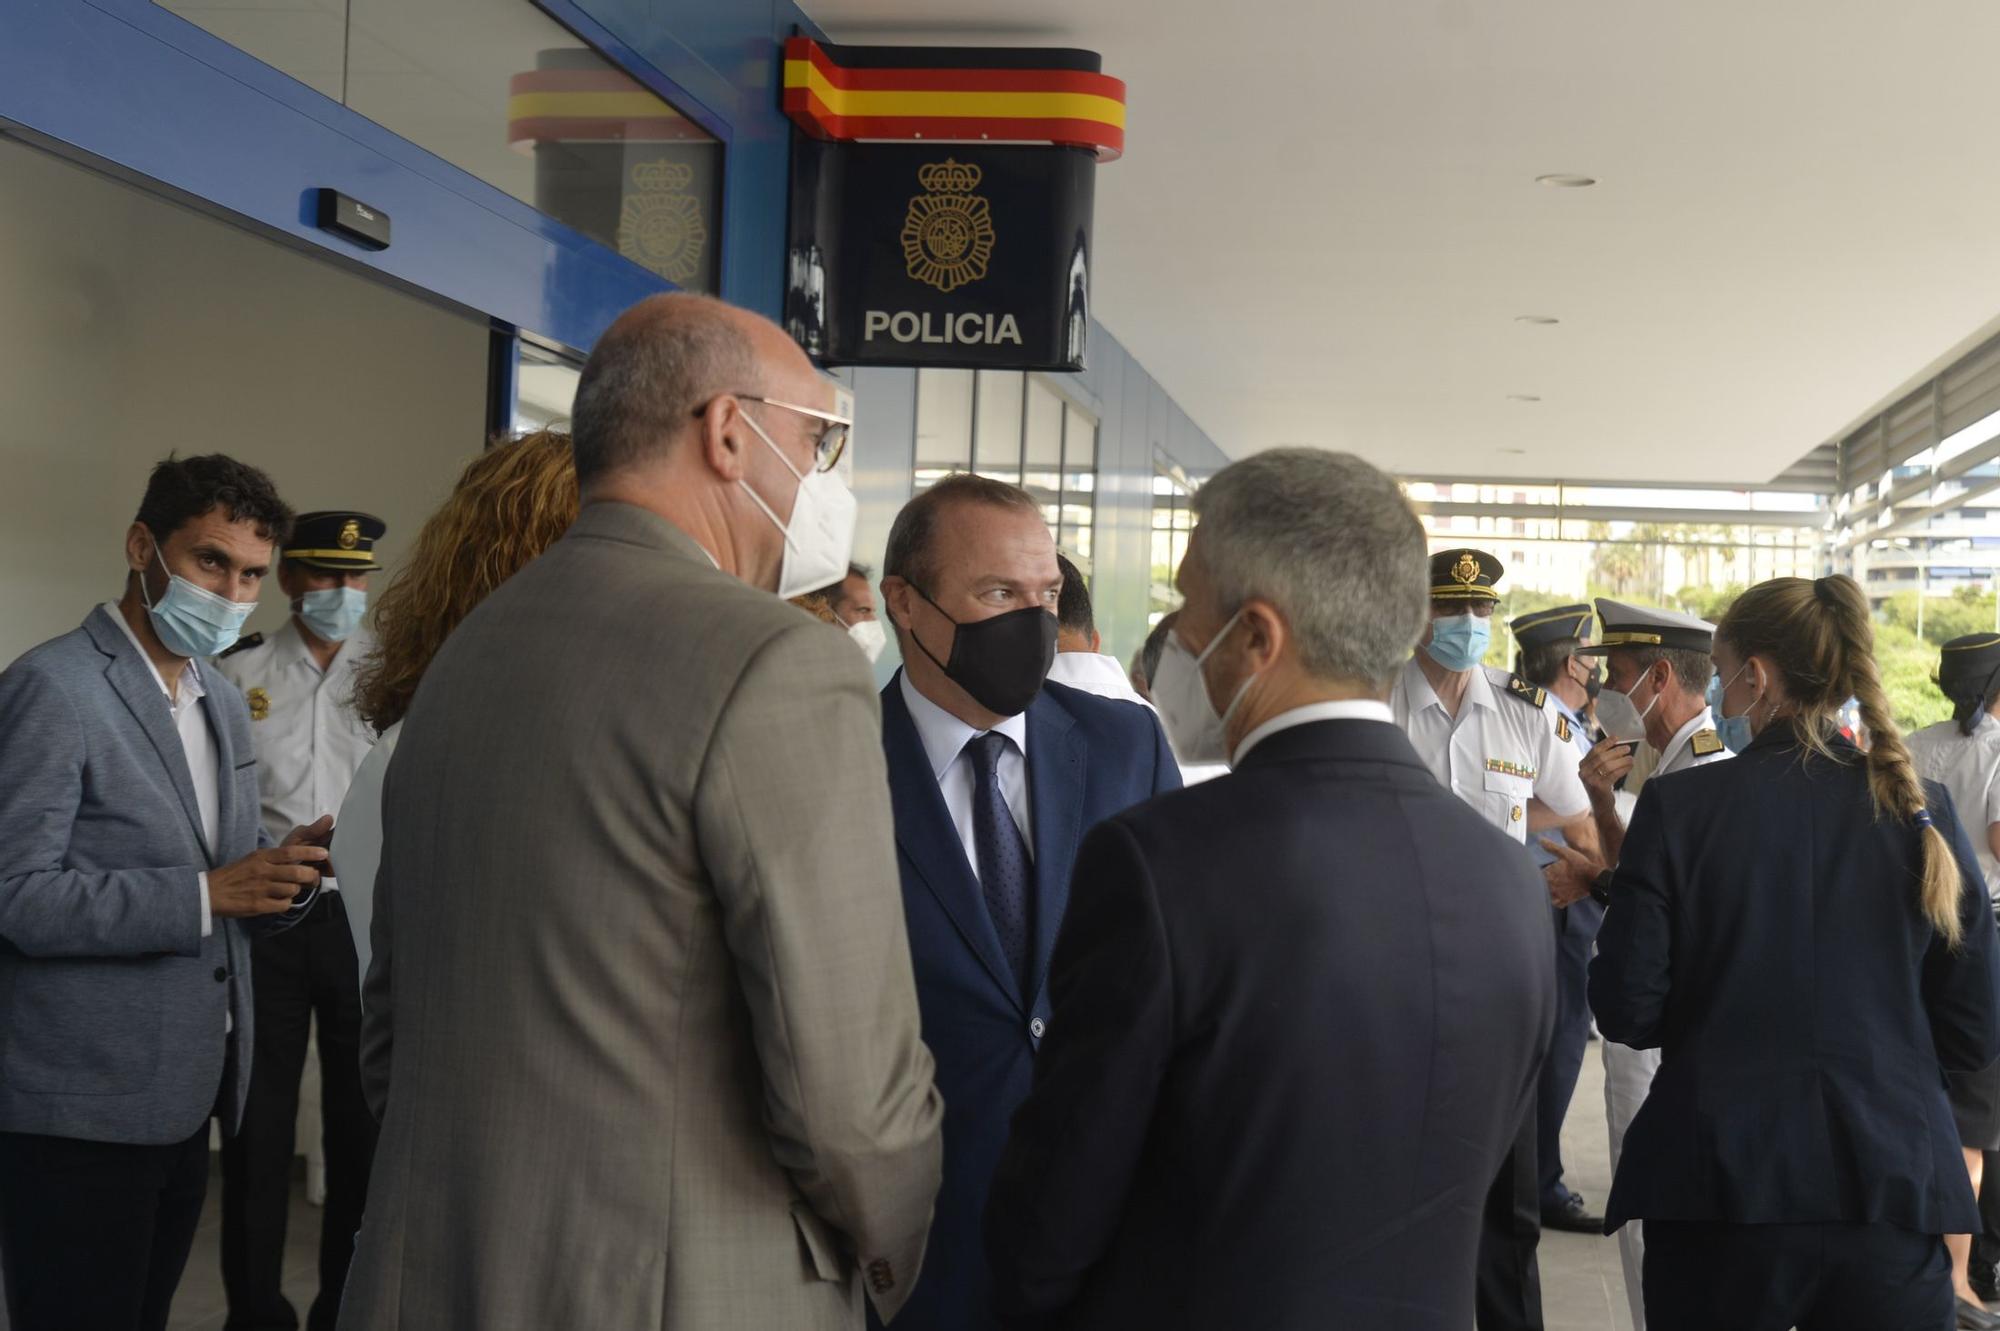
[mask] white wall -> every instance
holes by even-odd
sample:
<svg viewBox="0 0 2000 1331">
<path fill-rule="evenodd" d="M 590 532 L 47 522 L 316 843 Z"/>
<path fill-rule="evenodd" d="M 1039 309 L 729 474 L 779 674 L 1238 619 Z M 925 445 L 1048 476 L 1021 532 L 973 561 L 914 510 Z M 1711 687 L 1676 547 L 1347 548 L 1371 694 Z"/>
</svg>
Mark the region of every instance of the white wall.
<svg viewBox="0 0 2000 1331">
<path fill-rule="evenodd" d="M 381 515 L 391 530 L 379 548 L 391 564 L 482 443 L 488 334 L 484 320 L 435 305 L 5 138 L 0 138 L 0 664 L 80 623 L 92 604 L 119 596 L 123 585 L 122 546 L 152 463 L 167 455 L 221 451 L 266 469 L 295 509 L 353 507 Z M 285 620 L 282 595 L 272 580 L 252 627 L 270 630 Z"/>
</svg>

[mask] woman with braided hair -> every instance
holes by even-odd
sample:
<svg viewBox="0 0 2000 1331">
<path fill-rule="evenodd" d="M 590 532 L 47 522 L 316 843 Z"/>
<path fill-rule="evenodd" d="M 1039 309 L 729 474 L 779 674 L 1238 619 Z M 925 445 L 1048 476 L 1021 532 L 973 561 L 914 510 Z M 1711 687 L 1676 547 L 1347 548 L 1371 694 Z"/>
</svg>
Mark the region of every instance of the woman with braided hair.
<svg viewBox="0 0 2000 1331">
<path fill-rule="evenodd" d="M 1869 605 L 1853 580 L 1836 577 L 1766 581 L 1739 597 L 1716 629 L 1722 718 L 1747 717 L 1752 739 L 1736 760 L 1648 781 L 1638 801 L 1615 873 L 1588 990 L 1605 1037 L 1663 1053 L 1660 1071 L 1628 1134 L 1608 1207 L 1608 1225 L 1646 1221 L 1644 1296 L 1651 1331 L 1797 1328 L 1801 1331 L 1939 1331 L 1954 1324 L 1955 1298 L 1943 1234 L 1972 1230 L 1978 1218 L 1942 1071 L 1975 1071 L 2000 1059 L 2000 948 L 1976 856 L 1944 788 L 1922 781 L 1892 717 L 1876 670 Z M 1837 711 L 1852 696 L 1873 742 L 1866 755 L 1837 730 Z"/>
<path fill-rule="evenodd" d="M 1990 720 L 2000 707 L 2000 633 L 1981 633 L 1953 639 L 1942 647 L 1936 683 L 1955 708 L 1953 717 L 1909 736 L 1909 746 L 1920 775 L 1944 786 L 1950 794 L 1977 857 L 1989 897 L 2000 901 L 2000 790 L 2000 724 Z M 2000 1149 L 2000 1062 L 1980 1072 L 1952 1074 L 1948 1079 L 1948 1093 L 1974 1191 L 1980 1194 L 1984 1228 L 1990 1236 L 1999 1197 L 1986 1196 L 1983 1185 L 1986 1154 Z M 1994 1296 L 1992 1261 L 1982 1261 L 1975 1280 L 1971 1234 L 1947 1236 L 1963 1324 L 2000 1328 L 2000 1317 L 1976 1318 L 1981 1298 Z"/>
</svg>

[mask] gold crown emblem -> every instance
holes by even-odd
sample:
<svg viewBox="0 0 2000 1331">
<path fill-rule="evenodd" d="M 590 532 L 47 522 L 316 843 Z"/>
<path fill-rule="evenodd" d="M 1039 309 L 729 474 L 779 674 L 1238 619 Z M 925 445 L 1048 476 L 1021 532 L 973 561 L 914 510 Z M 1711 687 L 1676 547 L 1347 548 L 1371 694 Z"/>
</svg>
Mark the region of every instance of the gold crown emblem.
<svg viewBox="0 0 2000 1331">
<path fill-rule="evenodd" d="M 337 538 L 337 543 L 342 550 L 353 550 L 358 546 L 360 539 L 360 530 L 358 520 L 350 519 L 342 526 Z"/>
<path fill-rule="evenodd" d="M 632 171 L 633 182 L 644 190 L 684 190 L 692 183 L 692 167 L 686 164 L 664 161 L 656 161 L 635 166 Z"/>
<path fill-rule="evenodd" d="M 943 162 L 929 164 L 919 168 L 917 173 L 919 181 L 925 190 L 935 193 L 954 194 L 965 194 L 977 188 L 983 176 L 983 170 L 976 165 L 959 163 L 951 158 Z"/>
<path fill-rule="evenodd" d="M 1470 551 L 1462 552 L 1451 571 L 1451 576 L 1459 583 L 1466 586 L 1472 586 L 1477 580 L 1481 571 L 1479 563 Z"/>
</svg>

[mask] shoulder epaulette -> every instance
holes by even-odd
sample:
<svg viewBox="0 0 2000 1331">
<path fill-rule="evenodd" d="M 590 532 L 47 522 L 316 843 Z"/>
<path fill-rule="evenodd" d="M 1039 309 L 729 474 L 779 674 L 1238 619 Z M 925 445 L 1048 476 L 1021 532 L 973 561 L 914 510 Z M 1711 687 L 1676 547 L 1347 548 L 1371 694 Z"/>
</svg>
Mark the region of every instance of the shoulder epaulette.
<svg viewBox="0 0 2000 1331">
<path fill-rule="evenodd" d="M 1566 743 L 1573 741 L 1573 731 L 1568 717 L 1558 711 L 1555 715 L 1555 728 L 1559 739 Z"/>
<path fill-rule="evenodd" d="M 1534 685 L 1517 675 L 1509 677 L 1507 692 L 1521 700 L 1537 708 L 1544 707 L 1547 697 L 1546 690 Z"/>
<path fill-rule="evenodd" d="M 1724 751 L 1725 747 L 1719 738 L 1717 731 L 1711 728 L 1705 728 L 1694 733 L 1690 740 L 1691 751 L 1698 757 L 1706 757 L 1715 755 Z"/>
<path fill-rule="evenodd" d="M 239 653 L 262 645 L 264 640 L 263 635 L 259 632 L 240 637 L 236 643 L 218 654 L 217 659 L 224 659 Z"/>
</svg>

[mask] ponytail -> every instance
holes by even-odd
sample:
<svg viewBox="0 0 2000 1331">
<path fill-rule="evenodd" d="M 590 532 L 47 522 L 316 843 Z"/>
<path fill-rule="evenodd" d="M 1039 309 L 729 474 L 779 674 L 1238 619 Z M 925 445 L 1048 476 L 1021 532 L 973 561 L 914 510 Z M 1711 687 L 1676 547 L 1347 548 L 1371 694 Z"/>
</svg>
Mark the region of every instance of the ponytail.
<svg viewBox="0 0 2000 1331">
<path fill-rule="evenodd" d="M 1849 696 L 1858 701 L 1861 721 L 1872 739 L 1865 759 L 1871 795 L 1877 811 L 1918 829 L 1921 858 L 1919 905 L 1935 932 L 1953 949 L 1959 948 L 1964 930 L 1959 910 L 1964 885 L 1961 870 L 1949 843 L 1931 821 L 1925 790 L 1889 706 L 1875 661 L 1872 622 L 1866 597 L 1853 579 L 1834 575 L 1808 583 L 1805 579 L 1774 579 L 1749 590 L 1732 607 L 1717 630 L 1744 656 L 1765 655 L 1777 664 L 1797 710 L 1790 722 L 1807 751 L 1829 758 L 1837 711 Z"/>
</svg>

